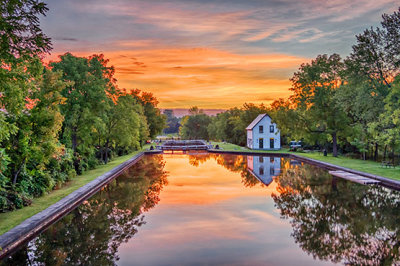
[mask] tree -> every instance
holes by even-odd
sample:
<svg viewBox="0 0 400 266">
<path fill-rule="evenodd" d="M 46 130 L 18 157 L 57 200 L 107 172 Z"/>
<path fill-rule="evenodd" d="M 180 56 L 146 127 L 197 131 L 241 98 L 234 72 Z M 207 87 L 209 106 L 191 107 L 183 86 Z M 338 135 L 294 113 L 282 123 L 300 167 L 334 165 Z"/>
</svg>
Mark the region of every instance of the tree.
<svg viewBox="0 0 400 266">
<path fill-rule="evenodd" d="M 201 113 L 197 114 L 196 114 L 188 116 L 184 119 L 182 119 L 182 124 L 180 130 L 180 134 L 182 138 L 187 139 L 202 139 L 209 140 L 208 130 L 207 128 L 211 121 L 211 118 L 205 114 Z"/>
<path fill-rule="evenodd" d="M 60 56 L 60 61 L 50 63 L 54 70 L 62 71 L 64 79 L 68 84 L 61 94 L 67 99 L 61 109 L 65 119 L 63 126 L 61 139 L 63 144 L 72 149 L 75 155 L 75 167 L 78 174 L 87 167 L 82 166 L 85 161 L 92 162 L 88 167 L 94 167 L 95 140 L 94 136 L 105 127 L 104 121 L 116 95 L 115 80 L 113 76 L 115 68 L 107 66 L 108 60 L 104 59 L 103 55 L 94 55 L 88 58 L 74 56 L 69 53 Z"/>
<path fill-rule="evenodd" d="M 44 192 L 52 189 L 56 183 L 59 176 L 56 174 L 51 174 L 49 167 L 54 157 L 61 157 L 63 147 L 59 144 L 58 135 L 63 119 L 59 107 L 63 100 L 61 90 L 66 86 L 60 79 L 61 74 L 47 70 L 43 74 L 42 78 L 38 77 L 29 83 L 29 102 L 24 109 L 15 108 L 15 98 L 11 95 L 3 100 L 4 105 L 6 109 L 6 122 L 13 125 L 15 132 L 9 137 L 3 139 L 1 143 L 4 148 L 6 163 L 5 167 L 3 167 L 2 172 L 6 179 L 3 185 L 9 187 L 6 193 L 0 196 L 5 198 L 6 202 L 0 206 L 2 210 L 18 208 L 29 203 L 29 197 L 42 195 Z M 12 86 L 19 85 L 16 81 Z M 27 84 L 23 80 L 22 84 Z"/>
<path fill-rule="evenodd" d="M 302 64 L 298 72 L 294 73 L 294 75 L 291 79 L 293 86 L 291 89 L 294 93 L 290 98 L 290 107 L 295 112 L 291 113 L 297 118 L 292 121 L 292 129 L 304 134 L 304 138 L 316 134 L 322 134 L 330 137 L 333 145 L 333 156 L 337 157 L 338 138 L 338 134 L 342 133 L 348 126 L 348 119 L 345 113 L 335 98 L 336 91 L 342 83 L 342 73 L 344 69 L 344 65 L 339 55 L 335 54 L 330 56 L 324 55 L 320 55 L 309 64 Z M 279 125 L 281 121 L 277 121 Z"/>
<path fill-rule="evenodd" d="M 369 129 L 372 134 L 375 134 L 375 139 L 380 143 L 386 146 L 390 147 L 393 153 L 400 148 L 400 142 L 399 138 L 400 130 L 400 75 L 398 75 L 393 83 L 391 83 L 391 88 L 390 92 L 384 100 L 385 105 L 384 110 L 378 117 L 379 118 L 369 124 Z M 394 155 L 393 158 L 394 161 Z"/>
<path fill-rule="evenodd" d="M 2 109 L 0 116 L 0 142 L 6 141 L 2 146 L 5 147 L 10 145 L 11 138 L 13 138 L 16 149 L 22 152 L 20 143 L 26 143 L 26 139 L 22 136 L 21 121 L 26 118 L 26 109 L 27 101 L 37 89 L 35 80 L 39 78 L 42 70 L 42 66 L 37 57 L 47 52 L 51 49 L 50 39 L 46 37 L 39 26 L 39 15 L 44 15 L 48 9 L 43 2 L 32 0 L 1 1 L 0 5 L 0 61 L 1 65 L 0 70 L 0 86 L 2 89 L 0 93 L 0 105 Z M 13 162 L 9 167 L 13 168 L 13 184 L 15 184 L 19 174 L 25 165 L 25 155 Z"/>
<path fill-rule="evenodd" d="M 37 0 L 14 0 L 10 1 L 1 1 L 0 6 L 0 60 L 4 63 L 13 63 L 19 60 L 16 59 L 25 60 L 49 52 L 51 48 L 51 41 L 41 30 L 38 16 L 43 15 L 48 11 L 46 4 Z"/>
<path fill-rule="evenodd" d="M 260 114 L 269 113 L 269 110 L 263 105 L 257 106 L 253 104 L 249 103 L 245 103 L 242 108 L 232 108 L 222 113 L 217 114 L 217 116 L 212 118 L 212 120 L 208 128 L 208 132 L 211 138 L 217 140 L 223 140 L 239 145 L 245 145 L 247 142 L 246 127 Z"/>
<path fill-rule="evenodd" d="M 149 127 L 150 134 L 150 138 L 154 138 L 163 131 L 166 125 L 166 116 L 162 115 L 160 111 L 157 107 L 159 101 L 154 97 L 152 93 L 145 92 L 141 92 L 141 91 L 137 89 L 135 90 L 131 90 L 131 95 L 134 96 L 143 107 L 145 116 L 146 116 Z"/>
<path fill-rule="evenodd" d="M 166 117 L 167 118 L 166 120 L 167 126 L 164 130 L 164 133 L 167 134 L 174 133 L 178 133 L 179 131 L 179 127 L 181 126 L 179 122 L 179 118 L 175 117 L 172 109 L 165 109 L 163 113 Z"/>
<path fill-rule="evenodd" d="M 367 152 L 369 151 L 371 146 L 374 150 L 374 159 L 377 160 L 378 152 L 378 142 L 370 130 L 371 123 L 375 122 L 379 116 L 384 110 L 384 100 L 385 96 L 379 93 L 371 84 L 371 83 L 362 76 L 352 75 L 355 73 L 350 72 L 346 77 L 346 84 L 340 86 L 335 95 L 335 100 L 345 113 L 348 118 L 349 125 L 349 129 L 346 133 L 346 140 L 362 153 L 362 157 L 365 161 Z"/>
<path fill-rule="evenodd" d="M 349 58 L 351 61 L 356 62 L 356 67 L 352 69 L 358 74 L 367 77 L 375 85 L 376 89 L 384 91 L 391 87 L 390 83 L 394 80 L 394 78 L 400 71 L 400 46 L 399 42 L 400 38 L 400 7 L 398 11 L 390 15 L 386 14 L 382 15 L 383 20 L 380 28 L 372 29 L 374 28 L 367 29 L 361 34 L 357 35 L 357 44 L 353 46 L 353 51 Z"/>
<path fill-rule="evenodd" d="M 384 157 L 386 154 L 386 146 L 394 148 L 395 142 L 390 135 L 396 134 L 395 124 L 388 121 L 393 118 L 395 110 L 390 102 L 392 100 L 397 101 L 393 97 L 392 86 L 395 82 L 395 77 L 399 75 L 400 71 L 400 8 L 399 11 L 389 15 L 385 13 L 382 17 L 381 27 L 375 29 L 371 28 L 356 36 L 358 42 L 353 47 L 353 51 L 346 61 L 347 71 L 350 75 L 349 79 L 349 83 L 353 80 L 351 87 L 353 94 L 359 92 L 365 92 L 362 100 L 356 103 L 366 106 L 359 111 L 358 117 L 364 118 L 357 123 L 362 128 L 363 136 L 367 136 L 370 141 L 375 143 L 375 152 L 374 157 L 377 161 L 378 153 L 378 144 L 385 147 Z M 364 150 L 369 144 L 364 141 Z M 367 107 L 364 103 L 368 103 Z M 374 117 L 371 119 L 367 118 Z"/>
<path fill-rule="evenodd" d="M 130 151 L 132 149 L 136 150 L 140 148 L 143 140 L 147 138 L 148 132 L 147 123 L 141 123 L 140 120 L 144 118 L 143 106 L 139 105 L 132 95 L 126 94 L 122 94 L 117 99 L 115 103 L 111 103 L 111 107 L 104 118 L 104 128 L 101 128 L 98 132 L 98 136 L 101 156 L 100 156 L 104 163 L 108 163 L 111 148 L 115 150 L 118 148 Z M 141 127 L 146 127 L 144 132 Z"/>
</svg>

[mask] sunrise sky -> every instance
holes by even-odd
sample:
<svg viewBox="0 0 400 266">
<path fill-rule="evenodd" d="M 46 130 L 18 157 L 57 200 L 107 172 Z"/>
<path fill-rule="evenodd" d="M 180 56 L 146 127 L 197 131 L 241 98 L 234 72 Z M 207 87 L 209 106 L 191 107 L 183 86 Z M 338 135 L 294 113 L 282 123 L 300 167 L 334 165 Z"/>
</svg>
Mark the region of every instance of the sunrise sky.
<svg viewBox="0 0 400 266">
<path fill-rule="evenodd" d="M 336 52 L 344 56 L 348 55 L 355 40 L 354 35 L 371 26 L 378 26 L 382 13 L 391 13 L 399 7 L 398 0 L 334 0 L 329 1 L 317 0 L 167 0 L 46 0 L 50 10 L 45 18 L 41 18 L 41 25 L 46 34 L 52 38 L 54 50 L 47 60 L 57 60 L 58 55 L 68 52 L 81 56 L 88 56 L 94 53 L 103 53 L 115 67 L 119 87 L 129 89 L 136 88 L 154 93 L 159 100 L 161 108 L 186 108 L 196 105 L 202 108 L 228 108 L 241 105 L 245 102 L 262 103 L 268 104 L 275 99 L 288 96 L 290 84 L 289 79 L 302 62 L 307 62 L 319 54 Z"/>
</svg>

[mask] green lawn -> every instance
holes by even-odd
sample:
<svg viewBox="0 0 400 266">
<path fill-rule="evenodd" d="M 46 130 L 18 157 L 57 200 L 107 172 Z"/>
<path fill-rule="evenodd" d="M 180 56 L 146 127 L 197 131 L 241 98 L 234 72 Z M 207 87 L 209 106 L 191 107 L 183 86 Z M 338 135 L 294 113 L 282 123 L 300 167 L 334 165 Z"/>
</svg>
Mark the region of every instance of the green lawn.
<svg viewBox="0 0 400 266">
<path fill-rule="evenodd" d="M 38 198 L 34 199 L 31 205 L 14 211 L 0 214 L 0 235 L 6 232 L 17 225 L 39 212 L 45 209 L 79 188 L 81 187 L 120 164 L 126 161 L 136 154 L 137 154 L 141 151 L 137 151 L 125 156 L 118 157 L 106 165 L 99 165 L 96 169 L 90 170 L 86 172 L 82 175 L 78 176 L 71 181 L 66 184 L 61 188 L 56 190 L 51 191 L 50 193 Z"/>
<path fill-rule="evenodd" d="M 232 144 L 228 143 L 217 142 L 213 142 L 213 146 L 214 145 L 218 144 L 222 150 L 231 151 L 236 151 L 264 153 L 281 153 L 283 152 L 318 160 L 325 162 L 352 169 L 377 175 L 385 177 L 396 180 L 400 180 L 400 167 L 396 168 L 388 168 L 382 167 L 380 163 L 371 161 L 365 161 L 358 159 L 353 159 L 341 156 L 333 157 L 330 153 L 326 157 L 321 153 L 315 152 L 305 153 L 295 152 L 291 152 L 287 149 L 283 149 L 278 151 L 269 151 L 251 150 L 247 148 Z"/>
</svg>

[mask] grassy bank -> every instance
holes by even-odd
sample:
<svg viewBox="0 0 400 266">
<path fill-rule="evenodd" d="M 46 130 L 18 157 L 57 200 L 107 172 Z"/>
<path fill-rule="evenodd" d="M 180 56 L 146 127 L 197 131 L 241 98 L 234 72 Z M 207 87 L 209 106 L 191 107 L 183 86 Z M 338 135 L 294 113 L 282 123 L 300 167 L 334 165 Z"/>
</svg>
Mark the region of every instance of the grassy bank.
<svg viewBox="0 0 400 266">
<path fill-rule="evenodd" d="M 352 169 L 373 174 L 396 180 L 400 180 L 400 167 L 396 168 L 386 168 L 381 166 L 381 163 L 372 161 L 364 161 L 359 159 L 355 159 L 349 158 L 342 156 L 334 157 L 330 154 L 324 157 L 322 153 L 315 152 L 309 153 L 291 152 L 287 149 L 283 149 L 279 151 L 267 151 L 251 150 L 247 148 L 232 144 L 228 143 L 217 142 L 213 142 L 213 146 L 217 144 L 224 150 L 229 151 L 236 151 L 264 153 L 276 153 L 282 152 L 294 154 L 305 157 L 313 159 Z"/>
<path fill-rule="evenodd" d="M 0 235 L 6 232 L 17 225 L 39 212 L 45 209 L 79 188 L 90 182 L 99 176 L 109 171 L 113 168 L 126 161 L 136 154 L 141 151 L 137 151 L 128 155 L 118 157 L 113 160 L 106 165 L 99 165 L 96 169 L 90 170 L 79 176 L 67 183 L 61 188 L 56 190 L 51 191 L 50 193 L 38 198 L 34 199 L 31 205 L 14 211 L 0 214 Z"/>
</svg>

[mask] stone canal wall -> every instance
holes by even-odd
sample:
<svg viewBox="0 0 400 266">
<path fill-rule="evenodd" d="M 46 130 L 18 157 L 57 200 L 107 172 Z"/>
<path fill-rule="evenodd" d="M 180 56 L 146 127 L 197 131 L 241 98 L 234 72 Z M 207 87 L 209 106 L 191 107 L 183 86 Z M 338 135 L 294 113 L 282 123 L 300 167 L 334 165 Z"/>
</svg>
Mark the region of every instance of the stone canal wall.
<svg viewBox="0 0 400 266">
<path fill-rule="evenodd" d="M 151 152 L 150 150 L 145 152 L 141 152 L 130 159 L 121 164 L 87 184 L 76 190 L 53 205 L 29 218 L 17 226 L 0 236 L 0 259 L 13 252 L 17 247 L 33 238 L 52 224 L 70 212 L 77 207 L 83 202 L 99 191 L 103 187 L 120 174 L 141 159 L 144 154 L 148 154 L 159 153 L 159 151 Z"/>
</svg>

